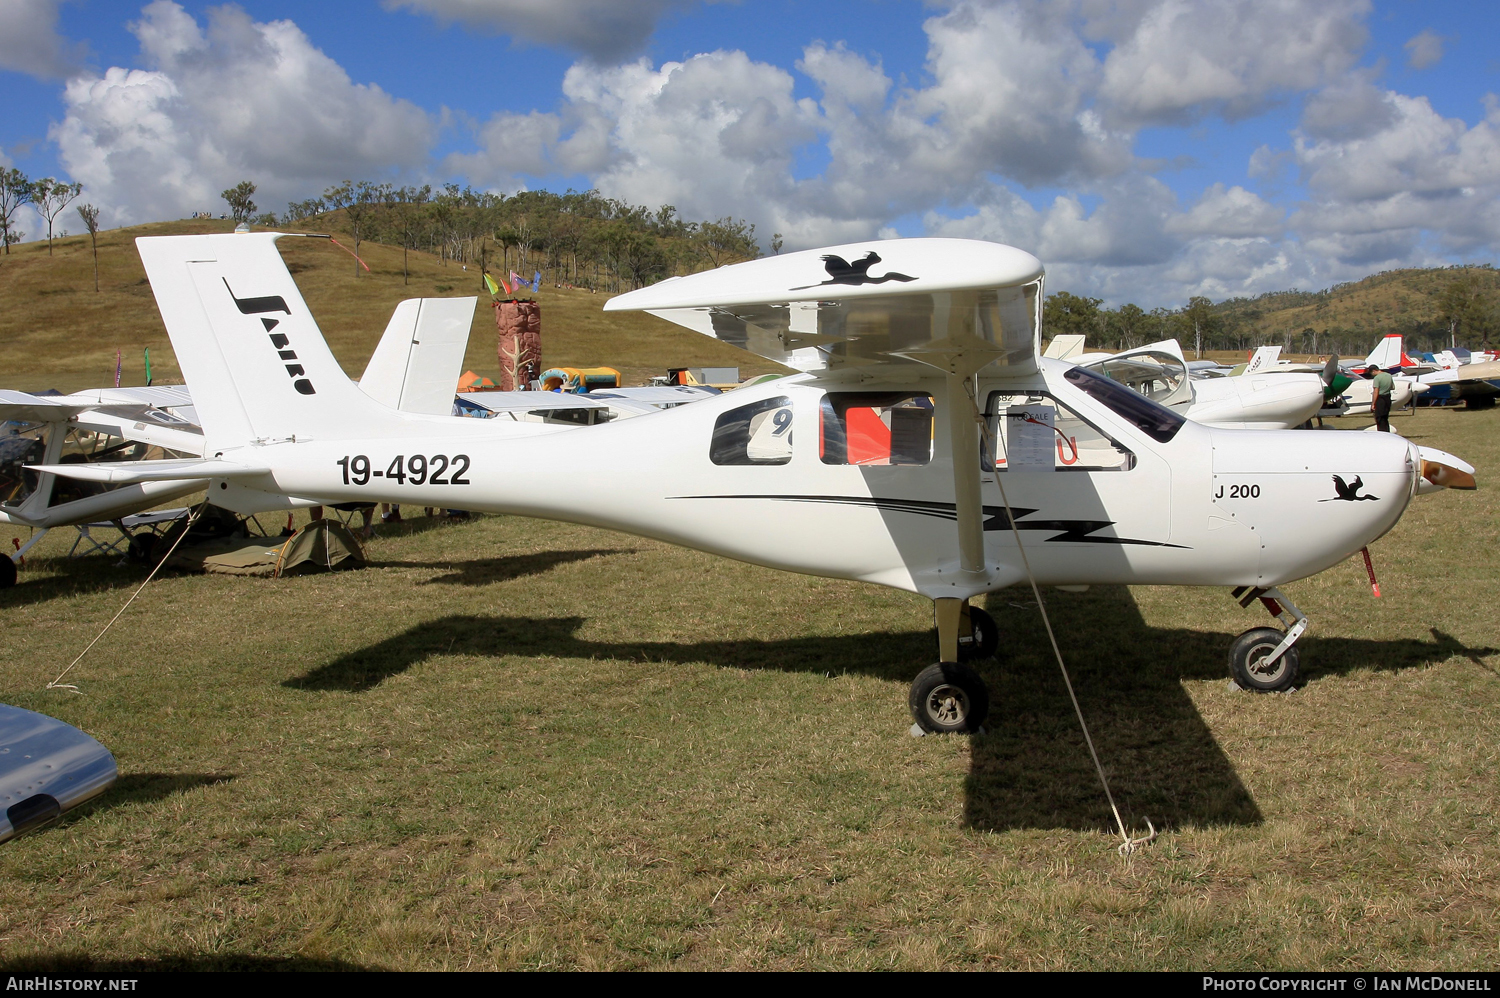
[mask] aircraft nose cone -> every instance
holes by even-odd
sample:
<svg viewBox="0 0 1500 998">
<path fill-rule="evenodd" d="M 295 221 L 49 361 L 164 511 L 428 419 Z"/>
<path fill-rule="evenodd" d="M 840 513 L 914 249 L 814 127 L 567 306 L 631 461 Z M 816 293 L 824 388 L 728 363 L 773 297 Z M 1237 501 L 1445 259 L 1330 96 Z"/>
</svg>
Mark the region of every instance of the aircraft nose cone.
<svg viewBox="0 0 1500 998">
<path fill-rule="evenodd" d="M 1397 522 L 1414 493 L 1416 467 L 1412 445 L 1395 434 L 1330 431 L 1228 432 L 1214 435 L 1214 502 L 1254 530 L 1260 543 L 1262 585 L 1279 584 L 1312 575 L 1344 560 L 1384 534 Z"/>
</svg>

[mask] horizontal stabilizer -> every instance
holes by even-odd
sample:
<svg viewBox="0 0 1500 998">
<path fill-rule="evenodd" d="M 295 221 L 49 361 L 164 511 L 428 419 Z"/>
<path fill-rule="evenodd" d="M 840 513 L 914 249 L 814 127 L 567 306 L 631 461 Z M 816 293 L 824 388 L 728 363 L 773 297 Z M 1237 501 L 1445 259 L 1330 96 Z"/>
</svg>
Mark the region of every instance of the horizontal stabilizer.
<svg viewBox="0 0 1500 998">
<path fill-rule="evenodd" d="M 106 462 L 83 464 L 27 465 L 27 469 L 73 479 L 106 484 L 125 484 L 196 479 L 222 479 L 256 477 L 267 474 L 270 469 L 264 466 L 254 467 L 222 460 L 183 459 L 172 460 Z"/>
</svg>

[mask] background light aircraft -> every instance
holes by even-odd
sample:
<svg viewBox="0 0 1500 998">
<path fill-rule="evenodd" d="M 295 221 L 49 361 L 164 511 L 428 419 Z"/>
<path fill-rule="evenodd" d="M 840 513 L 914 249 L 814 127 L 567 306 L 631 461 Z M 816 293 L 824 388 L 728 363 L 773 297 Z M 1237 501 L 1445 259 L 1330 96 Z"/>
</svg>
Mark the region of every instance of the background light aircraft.
<svg viewBox="0 0 1500 998">
<path fill-rule="evenodd" d="M 1247 368 L 1224 377 L 1195 378 L 1176 339 L 1170 339 L 1113 354 L 1081 353 L 1071 343 L 1052 342 L 1044 356 L 1053 357 L 1065 352 L 1067 360 L 1100 373 L 1197 422 L 1217 427 L 1251 429 L 1288 429 L 1303 425 L 1322 408 L 1325 384 L 1314 375 L 1270 375 L 1256 372 L 1257 364 L 1265 359 L 1259 351 Z"/>
<path fill-rule="evenodd" d="M 136 241 L 180 365 L 194 392 L 206 442 L 202 459 L 38 469 L 119 483 L 209 476 L 211 494 L 273 509 L 292 496 L 447 506 L 575 521 L 645 535 L 775 568 L 882 584 L 934 599 L 939 661 L 916 677 L 909 700 L 917 724 L 929 731 L 975 730 L 986 715 L 989 691 L 964 658 L 993 651 L 1000 637 L 970 598 L 1031 579 L 1040 584 L 1149 583 L 1232 586 L 1245 603 L 1261 597 L 1288 629 L 1251 628 L 1230 649 L 1235 678 L 1250 689 L 1284 689 L 1298 678 L 1296 643 L 1308 621 L 1275 587 L 1335 565 L 1390 529 L 1419 488 L 1473 487 L 1469 466 L 1391 435 L 1220 430 L 1200 425 L 1094 372 L 1038 356 L 1044 269 L 1030 253 L 998 244 L 952 239 L 891 240 L 781 255 L 668 281 L 614 298 L 605 310 L 644 309 L 803 370 L 803 374 L 738 389 L 651 416 L 587 426 L 468 419 L 399 411 L 370 398 L 344 377 L 275 247 L 276 233 L 141 238 Z"/>
</svg>

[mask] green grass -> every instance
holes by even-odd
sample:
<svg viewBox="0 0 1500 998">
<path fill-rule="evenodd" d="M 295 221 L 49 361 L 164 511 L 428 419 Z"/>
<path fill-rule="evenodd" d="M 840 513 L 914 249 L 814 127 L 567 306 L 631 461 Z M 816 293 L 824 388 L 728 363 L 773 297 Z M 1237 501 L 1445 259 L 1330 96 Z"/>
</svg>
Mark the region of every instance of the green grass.
<svg viewBox="0 0 1500 998">
<path fill-rule="evenodd" d="M 1289 696 L 1229 691 L 1223 656 L 1233 634 L 1266 621 L 1217 590 L 1139 587 L 1045 594 L 1126 820 L 1164 829 L 1158 841 L 1128 861 L 1116 855 L 1104 803 L 1029 593 L 1012 589 L 987 599 L 1005 634 L 1006 658 L 982 667 L 995 695 L 989 735 L 908 738 L 907 684 L 934 656 L 929 603 L 909 595 L 849 583 L 787 575 L 589 528 L 501 516 L 455 525 L 419 518 L 381 530 L 365 571 L 277 580 L 167 574 L 157 579 L 72 675 L 83 695 L 43 688 L 116 611 L 144 573 L 105 557 L 62 559 L 63 530 L 44 540 L 17 588 L 0 593 L 4 700 L 79 724 L 114 750 L 123 774 L 114 789 L 54 827 L 0 847 L 0 964 L 12 969 L 137 967 L 612 968 L 1487 968 L 1500 958 L 1500 822 L 1496 814 L 1500 703 L 1495 470 L 1500 468 L 1500 412 L 1423 411 L 1397 428 L 1476 463 L 1483 491 L 1422 497 L 1373 551 L 1385 597 L 1373 600 L 1357 559 L 1288 589 L 1314 621 L 1303 647 L 1306 686 Z"/>
</svg>

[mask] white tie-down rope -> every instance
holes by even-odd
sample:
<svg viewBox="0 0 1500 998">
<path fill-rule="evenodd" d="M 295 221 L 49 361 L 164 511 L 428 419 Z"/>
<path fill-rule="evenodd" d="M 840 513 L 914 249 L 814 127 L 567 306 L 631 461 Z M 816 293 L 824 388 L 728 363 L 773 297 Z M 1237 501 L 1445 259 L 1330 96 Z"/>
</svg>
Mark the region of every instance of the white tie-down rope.
<svg viewBox="0 0 1500 998">
<path fill-rule="evenodd" d="M 1140 847 L 1155 839 L 1157 832 L 1147 817 L 1148 833 L 1140 837 L 1132 837 L 1125 827 L 1087 725 L 1052 627 L 1047 609 L 1024 548 L 1014 514 L 1006 496 L 1004 477 L 995 461 L 995 478 L 1013 535 L 1045 626 L 1046 631 L 1091 756 L 1122 840 L 1117 851 L 1123 856 L 1129 856 Z M 974 416 L 991 455 L 999 456 L 998 435 L 993 433 L 977 402 L 972 379 L 965 378 L 964 385 Z M 960 459 L 960 455 L 954 455 L 955 462 Z"/>
<path fill-rule="evenodd" d="M 71 663 L 52 681 L 46 684 L 46 689 L 65 689 L 81 694 L 75 685 L 61 683 L 62 679 L 75 667 L 123 614 L 155 576 L 161 567 L 172 554 L 187 534 L 192 525 L 209 503 L 206 497 L 204 502 L 190 514 L 187 524 L 168 550 L 157 563 L 147 578 L 99 633 Z"/>
</svg>

